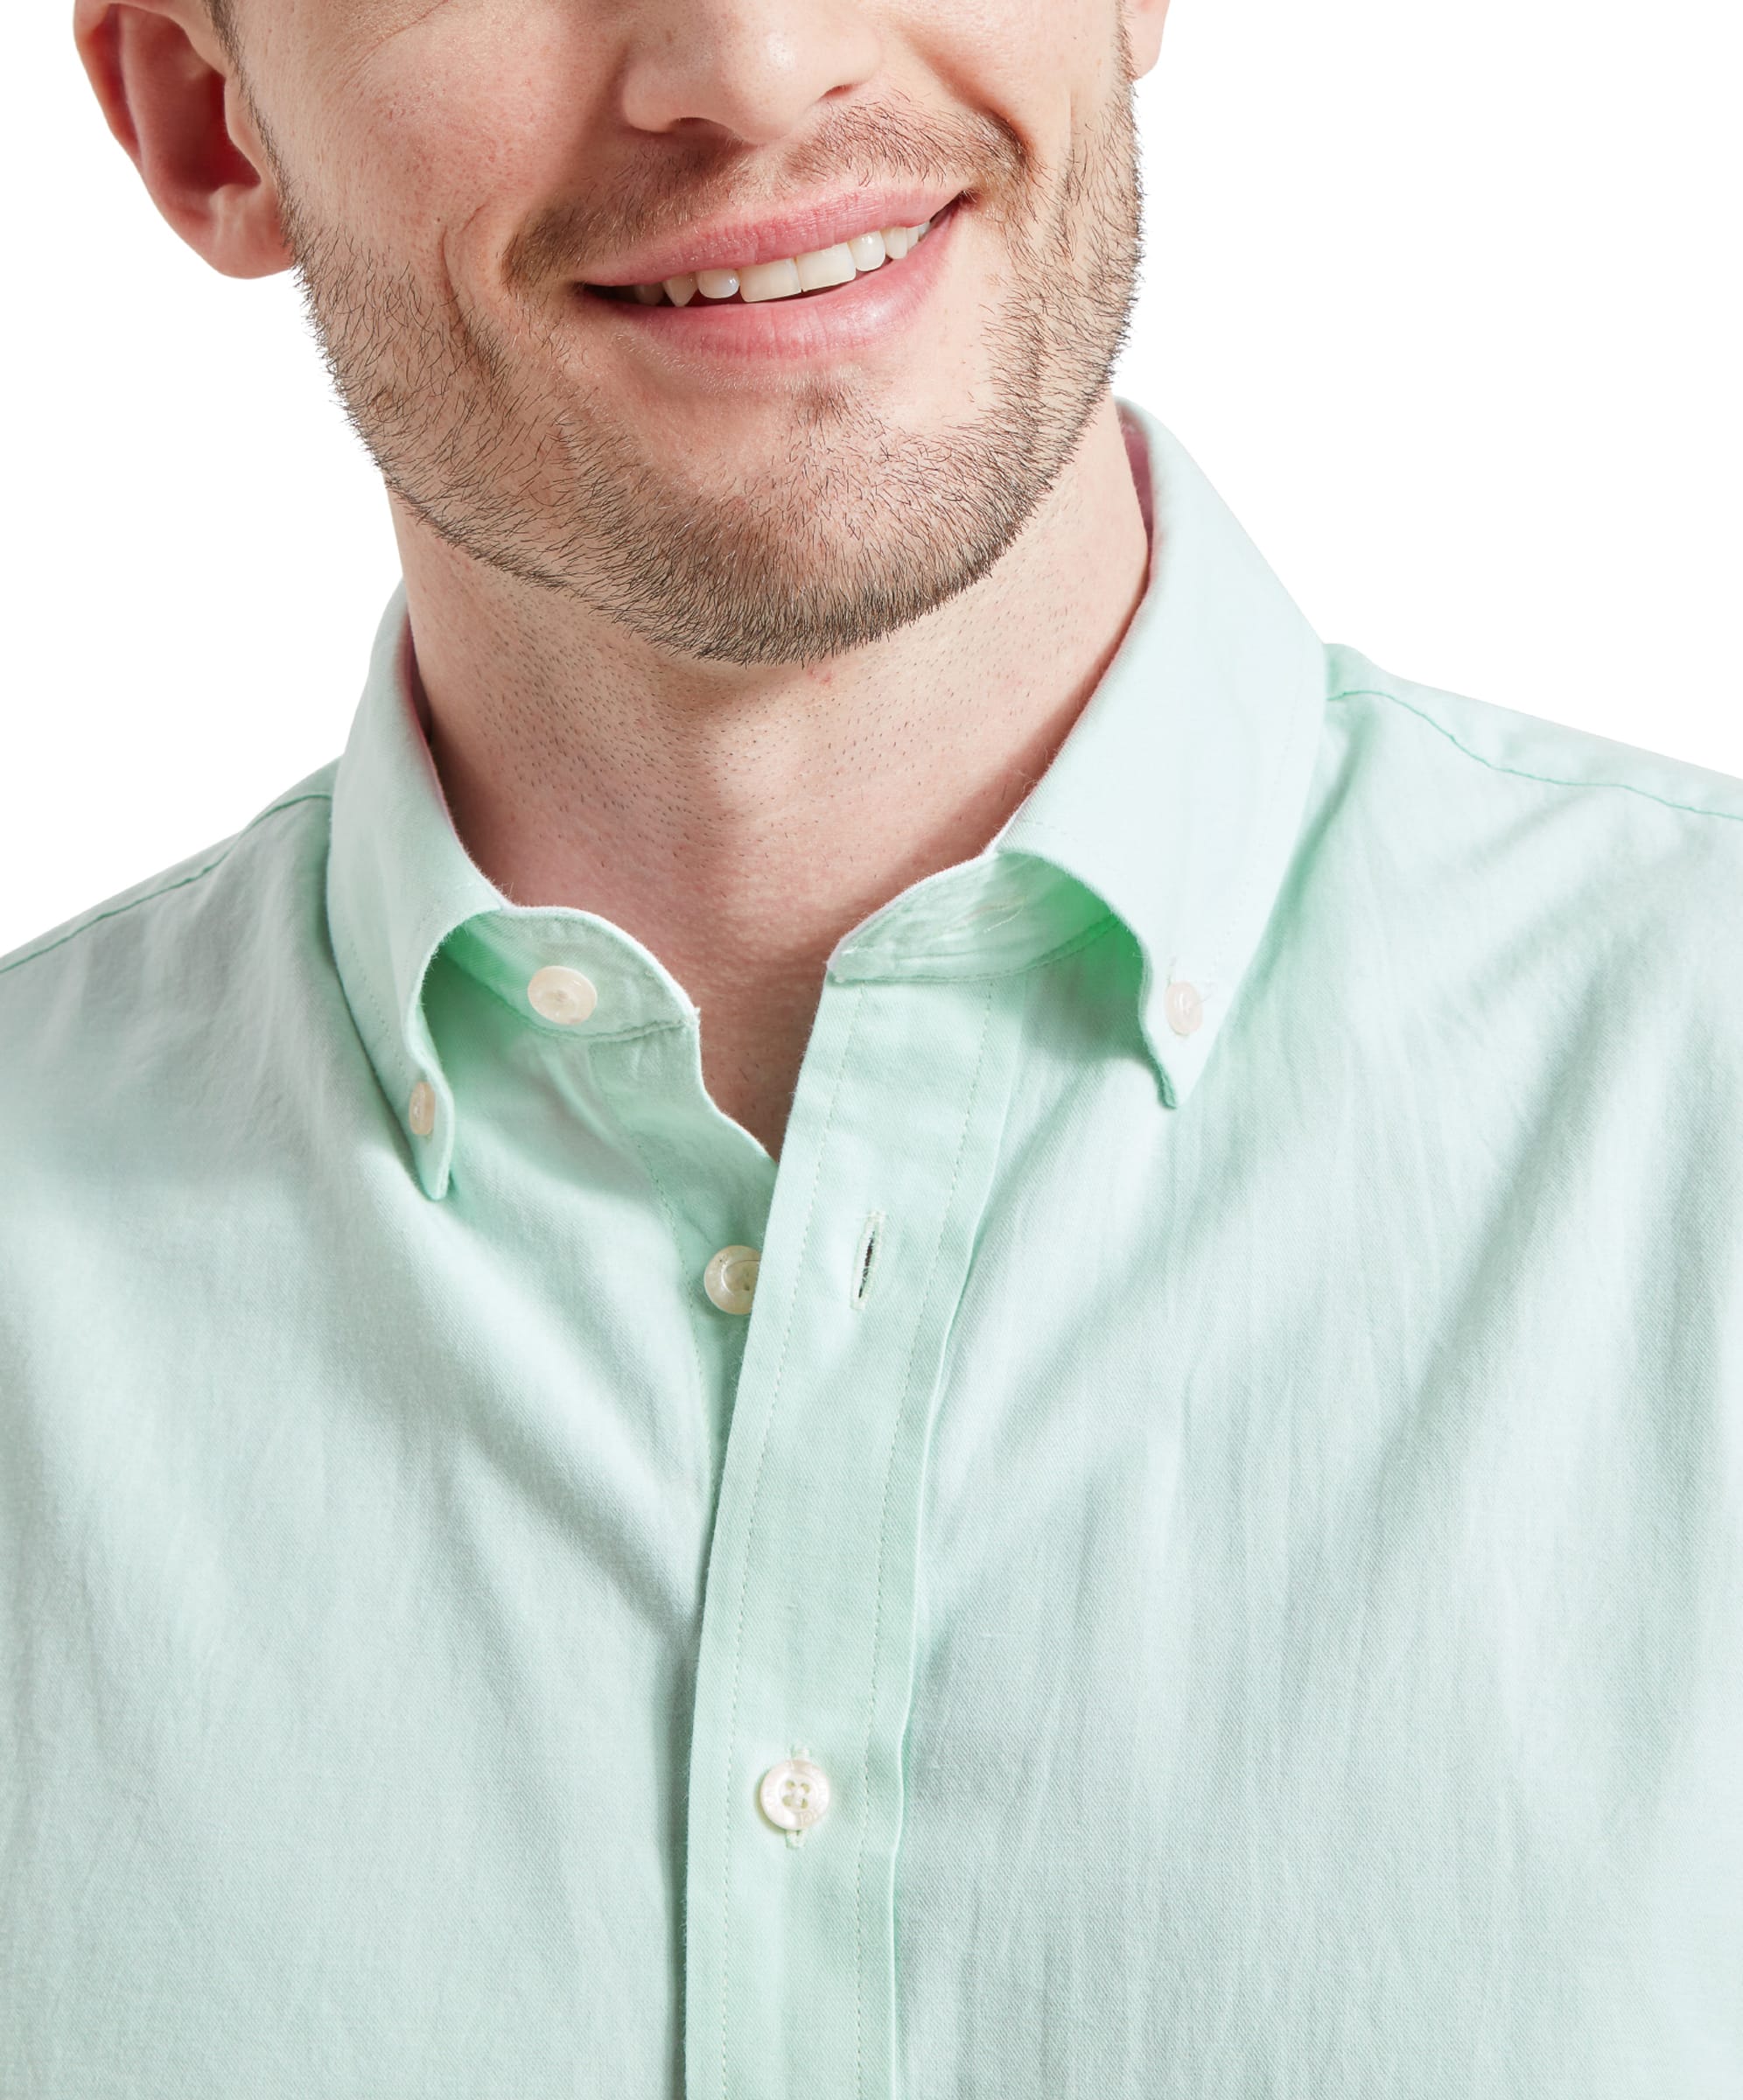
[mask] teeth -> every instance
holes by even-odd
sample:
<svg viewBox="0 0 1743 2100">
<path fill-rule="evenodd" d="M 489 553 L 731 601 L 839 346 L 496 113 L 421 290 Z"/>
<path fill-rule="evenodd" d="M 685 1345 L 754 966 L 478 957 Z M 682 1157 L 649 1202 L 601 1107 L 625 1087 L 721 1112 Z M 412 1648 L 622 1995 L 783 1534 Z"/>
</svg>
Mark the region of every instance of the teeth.
<svg viewBox="0 0 1743 2100">
<path fill-rule="evenodd" d="M 796 260 L 796 270 L 801 287 L 807 290 L 823 289 L 853 281 L 858 271 L 849 243 L 842 242 L 823 249 L 802 255 Z"/>
<path fill-rule="evenodd" d="M 797 295 L 803 289 L 796 261 L 789 258 L 743 267 L 739 272 L 740 293 L 745 303 L 753 303 Z"/>
<path fill-rule="evenodd" d="M 634 299 L 641 304 L 685 306 L 699 293 L 704 299 L 723 300 L 738 294 L 746 304 L 783 298 L 852 282 L 856 276 L 878 268 L 886 262 L 904 259 L 931 228 L 930 220 L 913 227 L 892 227 L 865 232 L 828 248 L 765 263 L 702 270 L 630 288 Z"/>
</svg>

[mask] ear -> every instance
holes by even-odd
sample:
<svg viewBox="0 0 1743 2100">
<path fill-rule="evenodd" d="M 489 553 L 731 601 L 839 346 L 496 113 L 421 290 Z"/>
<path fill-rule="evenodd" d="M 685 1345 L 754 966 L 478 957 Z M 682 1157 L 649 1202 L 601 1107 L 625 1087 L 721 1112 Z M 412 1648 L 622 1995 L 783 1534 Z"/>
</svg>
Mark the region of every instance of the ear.
<svg viewBox="0 0 1743 2100">
<path fill-rule="evenodd" d="M 233 67 L 201 0 L 74 0 L 74 40 L 110 130 L 134 161 L 155 204 L 175 231 L 218 270 L 237 277 L 262 276 L 290 268 L 295 259 L 284 234 L 277 184 Z"/>
<path fill-rule="evenodd" d="M 1141 78 L 1155 66 L 1159 53 L 1169 0 L 1123 0 L 1135 75 Z"/>
</svg>

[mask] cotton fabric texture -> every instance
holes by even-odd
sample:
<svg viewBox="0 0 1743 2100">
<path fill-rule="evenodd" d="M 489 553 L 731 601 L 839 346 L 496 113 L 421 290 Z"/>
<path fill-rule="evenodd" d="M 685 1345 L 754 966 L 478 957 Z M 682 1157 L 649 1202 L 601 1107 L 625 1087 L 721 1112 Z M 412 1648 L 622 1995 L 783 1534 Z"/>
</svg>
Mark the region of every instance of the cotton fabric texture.
<svg viewBox="0 0 1743 2100">
<path fill-rule="evenodd" d="M 0 2090 L 11 2100 L 1736 2100 L 1743 2083 L 1743 782 L 1399 676 L 1315 634 L 1176 438 L 1129 408 L 1153 518 L 1152 582 L 1121 650 L 1043 779 L 984 853 L 906 888 L 835 948 L 778 1164 L 704 1091 L 696 1006 L 654 954 L 600 915 L 508 903 L 454 834 L 411 695 L 403 597 L 389 606 L 346 750 L 218 844 L 58 927 L 0 962 Z M 789 1832 L 759 1802 L 764 1775 L 800 1755 L 828 1782 L 828 1812 Z M 598 997 L 584 1021 L 547 1018 L 527 989 L 549 967 L 581 972 Z M 759 1254 L 748 1314 L 710 1295 L 710 1258 L 734 1245 Z"/>
</svg>

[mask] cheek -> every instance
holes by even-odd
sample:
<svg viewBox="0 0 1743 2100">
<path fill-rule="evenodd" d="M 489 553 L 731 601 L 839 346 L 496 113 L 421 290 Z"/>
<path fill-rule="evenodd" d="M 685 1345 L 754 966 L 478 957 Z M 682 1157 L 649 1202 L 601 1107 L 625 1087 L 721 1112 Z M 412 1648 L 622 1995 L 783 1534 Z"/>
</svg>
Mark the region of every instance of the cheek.
<svg viewBox="0 0 1743 2100">
<path fill-rule="evenodd" d="M 373 245 L 408 256 L 444 248 L 455 256 L 491 256 L 537 209 L 585 181 L 591 139 L 599 135 L 612 62 L 601 38 L 587 34 L 588 18 L 604 10 L 570 4 L 489 4 L 486 0 L 394 0 L 374 10 L 372 38 L 352 37 L 328 62 L 311 101 L 320 115 L 312 172 L 325 217 Z M 403 26 L 382 28 L 396 16 L 416 17 Z"/>
<path fill-rule="evenodd" d="M 995 61 L 1001 54 L 1043 69 L 1086 61 L 1114 43 L 1121 0 L 909 0 L 902 13 L 934 41 L 955 44 L 963 51 Z"/>
<path fill-rule="evenodd" d="M 1010 127 L 1042 169 L 1057 170 L 1068 157 L 1074 127 L 1086 115 L 1100 108 L 1116 84 L 1117 0 L 909 0 L 899 11 L 903 35 L 919 56 L 934 91 L 996 116 Z"/>
</svg>

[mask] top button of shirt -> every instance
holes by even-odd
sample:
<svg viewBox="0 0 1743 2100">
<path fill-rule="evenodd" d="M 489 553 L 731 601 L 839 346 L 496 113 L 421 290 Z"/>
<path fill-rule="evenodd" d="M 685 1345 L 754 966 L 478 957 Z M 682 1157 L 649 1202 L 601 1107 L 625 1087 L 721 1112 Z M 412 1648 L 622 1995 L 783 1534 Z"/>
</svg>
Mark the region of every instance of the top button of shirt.
<svg viewBox="0 0 1743 2100">
<path fill-rule="evenodd" d="M 593 982 L 580 971 L 564 966 L 551 965 L 539 969 L 528 984 L 528 998 L 534 1009 L 548 1020 L 563 1025 L 575 1025 L 586 1020 L 596 1008 L 598 994 Z"/>
<path fill-rule="evenodd" d="M 740 1314 L 748 1313 L 752 1307 L 760 1266 L 760 1250 L 736 1243 L 719 1250 L 708 1263 L 704 1273 L 704 1286 L 711 1301 L 723 1311 Z"/>
</svg>

